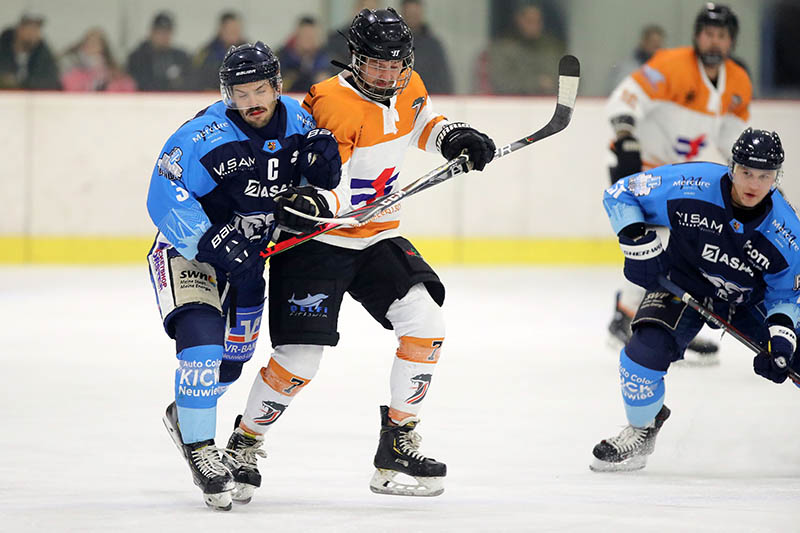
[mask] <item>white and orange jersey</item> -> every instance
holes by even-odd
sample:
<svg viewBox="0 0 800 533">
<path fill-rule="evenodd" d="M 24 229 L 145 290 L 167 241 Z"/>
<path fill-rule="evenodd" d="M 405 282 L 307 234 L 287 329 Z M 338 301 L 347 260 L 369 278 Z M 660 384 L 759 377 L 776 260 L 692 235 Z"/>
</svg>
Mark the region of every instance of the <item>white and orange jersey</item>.
<svg viewBox="0 0 800 533">
<path fill-rule="evenodd" d="M 752 89 L 750 80 L 745 70 L 729 58 L 721 66 L 716 85 L 711 82 L 692 47 L 659 50 L 650 60 L 620 83 L 611 95 L 606 108 L 609 119 L 624 115 L 631 115 L 635 121 L 633 135 L 639 139 L 643 164 L 645 168 L 696 160 L 723 162 L 727 160 L 731 148 L 748 121 Z"/>
<path fill-rule="evenodd" d="M 432 109 L 431 102 L 421 78 L 414 71 L 409 83 L 399 96 L 392 97 L 386 105 L 376 103 L 360 93 L 347 80 L 350 74 L 345 72 L 312 86 L 302 105 L 315 119 L 319 127 L 331 130 L 337 139 L 342 162 L 342 173 L 340 185 L 330 193 L 323 191 L 334 214 L 371 203 L 376 199 L 399 188 L 398 177 L 408 147 L 413 145 L 423 150 L 437 152 L 436 137 L 447 122 L 444 116 L 435 114 Z M 364 226 L 333 231 L 316 238 L 321 242 L 352 249 L 363 249 L 382 239 L 399 236 L 399 203 Z"/>
</svg>

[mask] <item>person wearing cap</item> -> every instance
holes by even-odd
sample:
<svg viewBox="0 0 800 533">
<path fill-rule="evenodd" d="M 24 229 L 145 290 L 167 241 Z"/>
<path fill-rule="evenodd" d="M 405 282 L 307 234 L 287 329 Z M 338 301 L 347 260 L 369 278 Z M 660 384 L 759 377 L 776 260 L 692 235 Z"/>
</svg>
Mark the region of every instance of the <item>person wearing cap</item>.
<svg viewBox="0 0 800 533">
<path fill-rule="evenodd" d="M 632 322 L 633 335 L 619 356 L 619 384 L 628 424 L 619 435 L 602 440 L 594 448 L 592 470 L 602 472 L 644 469 L 648 457 L 654 450 L 656 436 L 671 413 L 665 404 L 665 378 L 672 363 L 681 359 L 688 345 L 705 322 L 701 315 L 662 286 L 665 277 L 762 348 L 752 361 L 755 374 L 779 384 L 788 380 L 790 367 L 797 370 L 800 362 L 795 354 L 800 311 L 800 246 L 795 237 L 800 234 L 800 219 L 779 190 L 785 154 L 778 132 L 746 128 L 733 144 L 728 165 L 705 162 L 689 162 L 661 166 L 623 178 L 604 191 L 603 203 L 623 253 L 625 278 L 647 291 Z M 668 227 L 671 236 L 665 248 L 653 226 Z M 750 436 L 766 449 L 771 445 L 769 436 Z M 701 388 L 696 397 L 701 403 L 705 395 Z"/>
<path fill-rule="evenodd" d="M 43 39 L 41 29 L 44 23 L 44 16 L 26 11 L 22 16 L 16 26 L 7 28 L 0 33 L 0 89 L 21 89 L 60 90 L 59 69 L 55 58 L 47 43 Z"/>
<path fill-rule="evenodd" d="M 140 91 L 175 91 L 190 90 L 189 77 L 191 62 L 189 55 L 182 49 L 172 46 L 172 40 L 174 28 L 174 20 L 171 14 L 164 12 L 160 12 L 154 17 L 149 36 L 128 56 L 128 71 L 136 82 Z"/>
</svg>

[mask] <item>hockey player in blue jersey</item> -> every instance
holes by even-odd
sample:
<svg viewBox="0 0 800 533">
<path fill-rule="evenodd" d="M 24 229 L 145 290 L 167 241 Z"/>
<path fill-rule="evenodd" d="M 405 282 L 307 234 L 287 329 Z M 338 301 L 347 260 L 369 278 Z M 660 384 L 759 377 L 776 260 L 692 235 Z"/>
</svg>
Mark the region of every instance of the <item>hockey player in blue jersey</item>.
<svg viewBox="0 0 800 533">
<path fill-rule="evenodd" d="M 223 510 L 231 509 L 235 465 L 214 445 L 217 400 L 229 385 L 239 377 L 243 364 L 252 357 L 260 327 L 265 291 L 264 271 L 265 261 L 258 252 L 276 233 L 274 219 L 278 202 L 291 189 L 293 208 L 319 216 L 331 216 L 322 202 L 314 202 L 323 189 L 333 189 L 340 180 L 341 161 L 336 140 L 328 130 L 315 129 L 314 119 L 293 99 L 282 96 L 279 60 L 267 46 L 260 42 L 230 48 L 219 71 L 222 99 L 197 114 L 167 140 L 153 170 L 147 202 L 148 211 L 159 232 L 148 256 L 151 277 L 166 333 L 175 340 L 178 364 L 175 376 L 175 401 L 168 406 L 163 421 L 190 466 L 195 484 L 202 489 L 207 506 Z M 294 215 L 282 212 L 283 220 Z"/>
<path fill-rule="evenodd" d="M 664 275 L 764 348 L 753 360 L 755 373 L 779 384 L 786 380 L 790 366 L 800 366 L 793 358 L 800 311 L 800 246 L 795 237 L 800 234 L 800 219 L 777 189 L 785 154 L 777 133 L 747 128 L 733 146 L 730 166 L 698 162 L 663 166 L 624 178 L 604 192 L 604 205 L 625 257 L 624 275 L 647 291 L 633 321 L 633 335 L 621 352 L 619 369 L 622 396 L 629 425 L 617 436 L 602 441 L 594 447 L 592 471 L 634 470 L 643 468 L 654 447 L 657 434 L 671 413 L 665 404 L 665 376 L 670 364 L 681 358 L 689 342 L 703 326 L 702 316 L 659 286 L 658 277 Z M 671 231 L 667 249 L 663 248 L 657 234 L 646 225 L 667 226 Z"/>
</svg>

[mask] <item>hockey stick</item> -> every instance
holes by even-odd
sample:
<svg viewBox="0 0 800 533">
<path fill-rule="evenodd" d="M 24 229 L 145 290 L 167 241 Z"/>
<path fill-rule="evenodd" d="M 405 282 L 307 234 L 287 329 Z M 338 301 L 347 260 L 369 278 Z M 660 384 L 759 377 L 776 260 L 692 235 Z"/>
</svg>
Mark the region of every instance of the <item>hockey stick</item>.
<svg viewBox="0 0 800 533">
<path fill-rule="evenodd" d="M 692 296 L 663 275 L 659 275 L 658 282 L 669 292 L 696 311 L 710 324 L 725 331 L 752 351 L 757 354 L 763 351 L 761 347 L 738 330 L 733 326 L 718 315 L 704 307 Z M 800 375 L 790 367 L 788 373 L 793 382 L 800 386 Z"/>
<path fill-rule="evenodd" d="M 347 212 L 333 219 L 319 219 L 323 224 L 312 232 L 295 236 L 265 248 L 259 253 L 264 259 L 283 252 L 315 237 L 341 227 L 363 225 L 403 199 L 448 180 L 454 176 L 468 172 L 472 167 L 468 157 L 462 154 L 427 173 L 400 190 L 384 196 L 370 204 Z M 569 125 L 574 107 L 579 83 L 580 67 L 578 59 L 571 55 L 564 55 L 558 63 L 559 83 L 557 104 L 553 116 L 545 126 L 536 132 L 495 150 L 493 161 L 559 132 Z M 294 214 L 304 215 L 293 210 Z"/>
</svg>

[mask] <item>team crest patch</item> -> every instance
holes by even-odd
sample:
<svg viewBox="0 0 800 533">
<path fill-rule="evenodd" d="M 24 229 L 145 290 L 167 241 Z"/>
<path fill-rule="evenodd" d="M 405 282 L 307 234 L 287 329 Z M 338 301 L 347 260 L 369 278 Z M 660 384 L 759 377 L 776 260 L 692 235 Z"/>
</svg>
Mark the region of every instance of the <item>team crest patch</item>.
<svg viewBox="0 0 800 533">
<path fill-rule="evenodd" d="M 424 398 L 431 382 L 432 374 L 420 374 L 411 378 L 411 382 L 417 387 L 413 394 L 408 398 L 406 399 L 406 403 L 412 404 L 412 405 L 420 403 Z"/>
<path fill-rule="evenodd" d="M 263 146 L 263 150 L 270 153 L 274 153 L 282 148 L 282 147 L 279 141 L 275 139 L 271 140 L 267 140 Z"/>
<path fill-rule="evenodd" d="M 632 177 L 628 181 L 628 189 L 633 195 L 638 197 L 649 195 L 651 191 L 661 185 L 661 177 L 643 173 Z"/>
<path fill-rule="evenodd" d="M 271 401 L 262 401 L 261 415 L 253 419 L 256 424 L 263 426 L 269 426 L 277 420 L 287 407 L 288 406 Z"/>
<path fill-rule="evenodd" d="M 158 159 L 157 166 L 159 175 L 162 175 L 171 180 L 178 180 L 182 179 L 183 168 L 178 163 L 183 155 L 180 147 L 175 146 L 169 153 L 164 152 L 159 160 Z"/>
<path fill-rule="evenodd" d="M 735 219 L 731 219 L 729 223 L 734 232 L 738 234 L 742 234 L 743 232 L 743 224 L 737 220 Z"/>
</svg>

